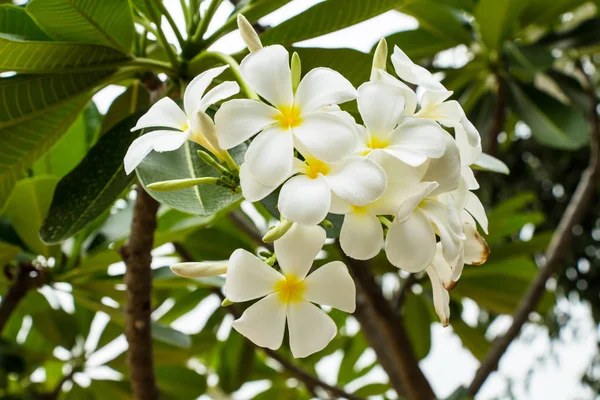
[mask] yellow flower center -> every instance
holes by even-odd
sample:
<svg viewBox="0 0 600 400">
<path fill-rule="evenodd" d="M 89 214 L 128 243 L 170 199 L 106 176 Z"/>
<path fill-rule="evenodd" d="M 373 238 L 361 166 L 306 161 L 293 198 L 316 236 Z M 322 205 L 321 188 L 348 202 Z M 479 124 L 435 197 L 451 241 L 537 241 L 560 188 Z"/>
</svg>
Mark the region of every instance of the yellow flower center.
<svg viewBox="0 0 600 400">
<path fill-rule="evenodd" d="M 326 175 L 330 172 L 330 168 L 328 164 L 322 161 L 315 158 L 307 158 L 306 160 L 305 173 L 308 177 L 312 179 L 316 179 L 319 174 Z"/>
<path fill-rule="evenodd" d="M 375 136 L 370 135 L 368 144 L 366 145 L 371 149 L 383 149 L 387 147 L 388 147 L 389 143 L 387 139 L 382 139 Z"/>
<path fill-rule="evenodd" d="M 278 109 L 282 113 L 276 117 L 276 118 L 281 128 L 286 129 L 294 127 L 299 125 L 302 121 L 300 114 L 301 114 L 300 109 L 294 106 L 285 106 Z"/>
<path fill-rule="evenodd" d="M 352 211 L 352 212 L 357 213 L 363 213 L 367 211 L 367 207 L 365 206 L 357 206 L 351 205 L 350 207 Z"/>
<path fill-rule="evenodd" d="M 305 291 L 305 281 L 298 279 L 298 277 L 292 274 L 288 274 L 283 278 L 276 283 L 274 287 L 275 292 L 277 292 L 279 296 L 280 301 L 285 304 L 289 302 L 298 302 L 303 299 L 303 295 Z"/>
</svg>

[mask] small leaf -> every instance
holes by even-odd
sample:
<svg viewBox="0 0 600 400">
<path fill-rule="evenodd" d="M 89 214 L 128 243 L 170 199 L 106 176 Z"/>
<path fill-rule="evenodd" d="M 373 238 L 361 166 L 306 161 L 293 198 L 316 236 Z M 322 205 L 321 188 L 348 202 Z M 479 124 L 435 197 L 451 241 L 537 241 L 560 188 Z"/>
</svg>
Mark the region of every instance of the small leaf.
<svg viewBox="0 0 600 400">
<path fill-rule="evenodd" d="M 462 342 L 464 347 L 466 347 L 480 362 L 485 356 L 492 344 L 485 338 L 485 329 L 482 327 L 472 327 L 468 325 L 458 316 L 450 320 L 453 331 L 458 335 Z"/>
<path fill-rule="evenodd" d="M 112 47 L 128 55 L 134 38 L 134 30 L 132 10 L 128 0 L 108 0 L 98 1 L 76 0 L 31 0 L 27 6 L 27 11 L 44 31 L 55 40 L 60 41 L 102 45 Z"/>
<path fill-rule="evenodd" d="M 364 397 L 382 395 L 386 393 L 390 388 L 389 384 L 379 383 L 370 383 L 356 390 L 353 394 L 360 397 Z"/>
<path fill-rule="evenodd" d="M 218 363 L 216 369 L 219 379 L 219 386 L 227 393 L 231 393 L 239 389 L 246 381 L 252 371 L 255 357 L 255 347 L 244 337 L 235 331 L 232 331 L 229 336 L 226 342 L 222 343 L 218 352 Z"/>
<path fill-rule="evenodd" d="M 78 166 L 60 181 L 56 189 L 50 210 L 40 232 L 42 239 L 47 243 L 57 243 L 65 240 L 72 236 L 98 217 L 113 204 L 116 199 L 131 185 L 134 175 L 126 175 L 123 166 L 123 158 L 131 142 L 138 136 L 139 132 L 131 132 L 130 129 L 141 115 L 136 114 L 120 123 L 102 137 Z"/>
<path fill-rule="evenodd" d="M 423 296 L 411 294 L 406 297 L 403 307 L 404 320 L 407 333 L 410 339 L 416 356 L 420 360 L 426 357 L 431 348 L 431 331 L 430 327 L 432 320 Z"/>
<path fill-rule="evenodd" d="M 155 367 L 157 384 L 163 396 L 172 399 L 195 399 L 205 393 L 207 387 L 206 376 L 200 374 L 190 369 L 183 366 L 167 366 L 159 365 Z"/>
</svg>

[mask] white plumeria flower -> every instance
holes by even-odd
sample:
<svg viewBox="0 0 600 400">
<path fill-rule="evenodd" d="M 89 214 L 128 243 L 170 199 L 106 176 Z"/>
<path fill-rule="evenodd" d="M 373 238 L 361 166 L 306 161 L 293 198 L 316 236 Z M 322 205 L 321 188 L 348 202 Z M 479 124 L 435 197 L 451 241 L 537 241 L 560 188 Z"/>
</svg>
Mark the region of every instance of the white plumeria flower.
<svg viewBox="0 0 600 400">
<path fill-rule="evenodd" d="M 278 198 L 278 208 L 284 218 L 290 221 L 306 225 L 315 225 L 324 220 L 331 207 L 332 196 L 336 196 L 350 203 L 359 206 L 364 206 L 380 198 L 386 190 L 387 183 L 386 174 L 376 162 L 364 157 L 350 157 L 338 163 L 327 163 L 314 157 L 303 151 L 304 161 L 294 159 L 294 167 L 290 174 L 297 174 L 283 184 Z M 279 182 L 272 186 L 265 185 L 258 181 L 249 171 L 248 163 L 243 163 L 240 170 L 240 178 L 243 197 L 252 202 L 261 200 L 275 190 L 282 183 Z"/>
<path fill-rule="evenodd" d="M 205 112 L 209 106 L 239 93 L 239 85 L 235 82 L 223 82 L 207 92 L 206 91 L 214 79 L 222 73 L 229 66 L 224 66 L 207 70 L 192 80 L 184 93 L 184 113 L 174 101 L 167 97 L 160 100 L 151 107 L 138 121 L 132 131 L 148 128 L 168 127 L 173 130 L 155 130 L 143 135 L 132 142 L 124 159 L 125 170 L 127 174 L 132 172 L 152 150 L 159 152 L 172 151 L 178 149 L 188 140 L 196 142 L 214 154 L 220 159 L 222 151 L 218 144 L 214 124 Z"/>
<path fill-rule="evenodd" d="M 233 328 L 259 346 L 276 350 L 281 346 L 287 319 L 291 352 L 295 358 L 305 357 L 321 350 L 335 337 L 337 330 L 335 323 L 324 311 L 313 303 L 329 306 L 350 313 L 355 311 L 355 285 L 344 264 L 338 260 L 326 264 L 307 276 L 313 262 L 326 240 L 325 230 L 318 226 L 304 226 L 296 224 L 283 237 L 274 243 L 275 252 L 282 274 L 247 251 L 240 249 L 236 250 L 230 258 L 225 287 L 226 297 L 233 302 L 244 302 L 264 297 L 248 308 L 241 317 L 233 322 Z"/>
<path fill-rule="evenodd" d="M 339 104 L 357 98 L 357 92 L 348 80 L 337 72 L 327 68 L 315 68 L 306 74 L 294 94 L 288 52 L 283 46 L 274 45 L 265 47 L 250 54 L 242 61 L 240 68 L 244 79 L 250 87 L 271 105 L 256 100 L 244 99 L 236 99 L 223 104 L 215 117 L 219 142 L 222 148 L 229 149 L 260 133 L 251 143 L 245 155 L 248 171 L 264 185 L 272 186 L 283 181 L 292 172 L 294 161 L 294 146 L 300 144 L 316 157 L 330 163 L 339 161 L 354 150 L 356 145 L 356 137 L 353 128 L 336 115 L 322 110 L 324 106 Z"/>
<path fill-rule="evenodd" d="M 442 245 L 444 258 L 450 262 L 455 262 L 460 253 L 461 242 L 464 238 L 460 217 L 452 197 L 448 196 L 446 204 L 438 198 L 441 194 L 457 190 L 460 178 L 460 158 L 452 137 L 447 133 L 446 144 L 446 152 L 442 158 L 429 160 L 424 176 L 421 169 L 414 169 L 412 175 L 405 174 L 406 190 L 409 195 L 404 199 L 388 232 L 385 247 L 387 257 L 392 264 L 409 272 L 421 272 L 429 265 L 435 254 L 436 242 L 436 235 L 440 237 Z"/>
<path fill-rule="evenodd" d="M 360 134 L 358 152 L 365 155 L 373 151 L 383 151 L 413 166 L 423 165 L 429 158 L 440 158 L 445 152 L 444 138 L 447 133 L 434 121 L 403 116 L 405 105 L 405 91 L 393 85 L 380 82 L 365 82 L 359 89 L 358 108 L 364 122 L 366 129 L 359 129 Z"/>
</svg>

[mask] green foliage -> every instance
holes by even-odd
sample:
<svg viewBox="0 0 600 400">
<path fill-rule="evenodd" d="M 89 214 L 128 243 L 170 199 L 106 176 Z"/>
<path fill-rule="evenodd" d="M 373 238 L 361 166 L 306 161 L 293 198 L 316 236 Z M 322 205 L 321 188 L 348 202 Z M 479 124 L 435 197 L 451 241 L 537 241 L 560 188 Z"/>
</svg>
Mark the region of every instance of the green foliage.
<svg viewBox="0 0 600 400">
<path fill-rule="evenodd" d="M 32 40 L 51 40 L 37 25 L 26 12 L 25 8 L 15 6 L 11 4 L 0 4 L 0 33 L 12 36 Z"/>
</svg>

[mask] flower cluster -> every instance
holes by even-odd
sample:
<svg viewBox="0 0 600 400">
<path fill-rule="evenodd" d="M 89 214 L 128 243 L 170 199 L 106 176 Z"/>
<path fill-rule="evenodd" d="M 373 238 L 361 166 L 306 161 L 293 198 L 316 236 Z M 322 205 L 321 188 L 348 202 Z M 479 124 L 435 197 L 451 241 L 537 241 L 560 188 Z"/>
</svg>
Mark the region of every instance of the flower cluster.
<svg viewBox="0 0 600 400">
<path fill-rule="evenodd" d="M 482 153 L 479 133 L 469 121 L 459 103 L 448 99 L 452 94 L 427 70 L 415 64 L 396 46 L 390 59 L 396 75 L 386 72 L 387 46 L 383 40 L 377 49 L 370 80 L 356 88 L 338 72 L 327 68 L 315 68 L 300 78 L 300 63 L 296 53 L 292 58 L 282 45 L 263 46 L 245 19 L 239 16 L 240 31 L 251 52 L 239 65 L 243 83 L 258 95 L 225 101 L 216 112 L 213 122 L 206 112 L 207 107 L 239 93 L 238 83 L 224 82 L 206 92 L 211 83 L 226 67 L 208 70 L 193 80 L 184 94 L 185 114 L 172 100 L 164 99 L 156 103 L 133 129 L 165 126 L 177 130 L 157 130 L 142 136 L 133 143 L 125 159 L 126 171 L 132 171 L 150 151 L 169 151 L 179 147 L 188 139 L 200 144 L 221 162 L 237 168 L 226 151 L 251 140 L 238 172 L 243 198 L 256 203 L 279 189 L 277 205 L 283 219 L 273 235 L 275 253 L 265 261 L 241 249 L 233 252 L 227 267 L 201 264 L 173 268 L 178 274 L 196 276 L 226 272 L 225 293 L 230 302 L 243 302 L 263 298 L 246 310 L 232 326 L 258 345 L 274 349 L 281 345 L 287 320 L 291 350 L 296 357 L 303 357 L 323 349 L 336 333 L 335 323 L 315 303 L 353 312 L 355 305 L 355 286 L 343 263 L 335 260 L 307 274 L 326 240 L 325 230 L 320 226 L 330 213 L 344 215 L 339 238 L 340 247 L 348 257 L 361 260 L 372 259 L 384 249 L 390 264 L 412 273 L 426 272 L 431 281 L 435 309 L 444 325 L 449 324 L 449 290 L 455 285 L 465 264 L 480 264 L 486 261 L 489 250 L 476 225 L 487 233 L 487 218 L 483 206 L 473 191 L 479 187 L 471 166 L 503 172 L 503 164 Z M 356 101 L 358 112 L 354 115 L 341 109 L 339 105 Z"/>
</svg>

